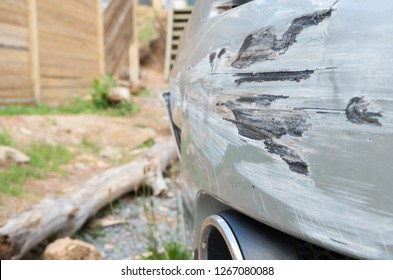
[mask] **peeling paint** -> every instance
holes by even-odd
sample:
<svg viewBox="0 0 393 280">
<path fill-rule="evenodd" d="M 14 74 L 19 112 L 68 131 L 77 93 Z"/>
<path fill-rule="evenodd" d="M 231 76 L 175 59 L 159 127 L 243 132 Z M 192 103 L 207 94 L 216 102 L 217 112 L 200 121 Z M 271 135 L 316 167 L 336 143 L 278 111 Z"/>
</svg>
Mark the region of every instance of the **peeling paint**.
<svg viewBox="0 0 393 280">
<path fill-rule="evenodd" d="M 224 119 L 233 123 L 237 126 L 239 134 L 247 138 L 255 140 L 262 140 L 268 152 L 280 156 L 282 160 L 286 162 L 290 170 L 303 175 L 309 175 L 308 164 L 298 155 L 296 151 L 280 143 L 273 139 L 279 139 L 286 134 L 296 137 L 302 137 L 303 133 L 311 126 L 307 122 L 307 116 L 306 112 L 286 107 L 275 106 L 271 106 L 274 101 L 281 99 L 287 99 L 289 96 L 277 95 L 259 95 L 257 96 L 243 96 L 235 101 L 227 101 L 224 105 L 234 113 L 235 121 L 224 117 Z"/>
<path fill-rule="evenodd" d="M 226 49 L 225 48 L 221 49 L 221 50 L 218 55 L 219 60 L 223 55 L 227 54 L 226 53 Z"/>
<path fill-rule="evenodd" d="M 353 97 L 349 102 L 345 111 L 347 117 L 350 122 L 358 124 L 364 124 L 366 123 L 381 126 L 381 124 L 378 119 L 378 117 L 382 117 L 382 114 L 379 112 L 369 112 L 369 107 L 370 103 L 365 100 L 364 97 Z"/>
<path fill-rule="evenodd" d="M 299 17 L 294 19 L 286 32 L 285 32 L 280 39 L 274 32 L 274 27 L 264 27 L 248 35 L 244 40 L 242 45 L 239 50 L 236 60 L 232 63 L 232 67 L 239 68 L 247 67 L 257 62 L 274 59 L 279 55 L 285 54 L 289 47 L 295 43 L 298 35 L 306 28 L 317 25 L 332 15 L 333 9 L 330 8 Z"/>
<path fill-rule="evenodd" d="M 211 67 L 213 67 L 215 58 L 216 58 L 216 54 L 217 56 L 216 52 L 214 52 L 210 54 L 209 59 L 209 60 Z"/>
</svg>

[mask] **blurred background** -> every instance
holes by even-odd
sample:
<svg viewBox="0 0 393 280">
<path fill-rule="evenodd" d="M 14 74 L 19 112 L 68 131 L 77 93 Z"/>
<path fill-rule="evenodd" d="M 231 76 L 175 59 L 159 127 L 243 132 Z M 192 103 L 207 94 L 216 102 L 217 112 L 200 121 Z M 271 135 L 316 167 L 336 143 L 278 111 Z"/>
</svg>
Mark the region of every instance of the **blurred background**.
<svg viewBox="0 0 393 280">
<path fill-rule="evenodd" d="M 58 229 L 52 229 L 44 213 L 59 213 L 49 219 L 59 220 L 66 214 L 66 224 L 78 219 L 81 212 L 95 198 L 85 197 L 80 206 L 76 201 L 68 201 L 73 211 L 61 204 L 69 197 L 76 197 L 92 178 L 99 178 L 108 171 L 138 160 L 145 152 L 166 141 L 172 141 L 167 115 L 161 100 L 161 93 L 168 90 L 168 76 L 175 59 L 180 36 L 191 14 L 194 1 L 178 0 L 0 0 L 0 255 L 1 259 L 17 258 L 34 259 L 186 259 L 192 257 L 189 248 L 184 248 L 180 191 L 177 181 L 178 165 L 175 155 L 168 167 L 163 167 L 165 187 L 157 192 L 142 179 L 137 185 L 129 183 L 128 192 L 119 199 L 110 190 L 105 205 L 99 212 L 92 211 L 87 221 L 77 226 L 73 223 L 73 232 L 65 234 Z M 44 201 L 59 203 L 54 208 L 42 210 Z"/>
</svg>

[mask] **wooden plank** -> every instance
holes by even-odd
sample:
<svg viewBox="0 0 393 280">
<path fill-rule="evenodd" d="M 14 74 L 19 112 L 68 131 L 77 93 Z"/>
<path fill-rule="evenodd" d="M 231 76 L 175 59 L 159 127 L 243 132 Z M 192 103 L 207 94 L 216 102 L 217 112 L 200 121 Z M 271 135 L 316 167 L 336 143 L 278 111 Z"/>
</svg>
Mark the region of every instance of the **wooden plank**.
<svg viewBox="0 0 393 280">
<path fill-rule="evenodd" d="M 41 33 L 46 34 L 50 34 L 58 37 L 62 37 L 72 39 L 76 41 L 84 42 L 89 41 L 93 41 L 95 40 L 97 35 L 96 30 L 97 29 L 93 29 L 90 31 L 83 30 L 81 29 L 76 29 L 79 27 L 66 27 L 66 25 L 59 25 L 60 23 L 54 21 L 52 22 L 42 22 L 42 19 L 40 18 L 39 30 L 41 36 Z"/>
<path fill-rule="evenodd" d="M 71 33 L 71 34 L 75 32 L 91 34 L 95 34 L 96 30 L 96 22 L 93 23 L 89 21 L 81 20 L 76 19 L 66 14 L 58 14 L 56 18 L 56 13 L 52 14 L 46 14 L 52 11 L 45 12 L 41 11 L 38 13 L 38 17 L 40 20 L 40 24 L 44 27 L 49 27 L 55 29 L 64 30 Z"/>
<path fill-rule="evenodd" d="M 88 95 L 89 87 L 74 87 L 72 88 L 43 88 L 42 91 L 42 102 L 46 104 L 57 104 L 66 103 L 67 101 L 71 101 L 77 96 L 84 96 Z"/>
<path fill-rule="evenodd" d="M 29 31 L 29 45 L 30 67 L 30 75 L 33 88 L 33 95 L 37 102 L 40 103 L 41 82 L 40 81 L 40 72 L 39 49 L 39 41 L 37 22 L 38 24 L 37 13 L 37 9 L 36 0 L 27 0 L 28 8 L 28 17 L 29 27 L 28 25 Z"/>
<path fill-rule="evenodd" d="M 111 1 L 105 11 L 104 14 L 103 20 L 104 28 L 105 33 L 107 33 L 109 28 L 111 28 L 112 27 L 114 22 L 117 20 L 117 16 L 116 15 L 120 12 L 122 12 L 121 5 L 122 4 L 121 1 Z"/>
<path fill-rule="evenodd" d="M 172 34 L 173 38 L 180 38 L 182 34 L 183 30 L 174 30 Z"/>
<path fill-rule="evenodd" d="M 19 11 L 21 10 L 16 11 L 9 9 L 0 8 L 0 22 L 6 23 L 18 26 L 22 26 L 23 27 L 27 26 L 27 17 L 25 12 L 23 11 L 25 10 Z"/>
<path fill-rule="evenodd" d="M 12 99 L 12 100 L 19 99 L 31 98 L 32 94 L 32 92 L 31 88 L 8 88 L 4 90 L 2 89 L 0 89 L 0 104 L 3 103 L 5 103 L 5 101 Z"/>
<path fill-rule="evenodd" d="M 27 10 L 26 9 L 26 3 L 25 1 L 15 0 L 1 0 L 0 3 L 0 9 L 7 9 L 18 12 Z"/>
<path fill-rule="evenodd" d="M 44 56 L 49 55 L 57 55 L 61 56 L 62 54 L 71 56 L 76 57 L 83 57 L 86 59 L 97 59 L 97 48 L 96 43 L 90 42 L 92 43 L 86 42 L 81 42 L 66 38 L 62 37 L 54 36 L 46 34 L 44 37 L 42 34 L 39 38 L 40 42 L 40 50 Z M 45 57 L 41 58 L 45 60 Z"/>
<path fill-rule="evenodd" d="M 105 56 L 106 72 L 114 74 L 115 76 L 121 74 L 123 65 L 129 66 L 129 60 L 122 62 L 130 56 L 130 46 L 133 34 L 133 19 L 132 15 L 133 9 L 133 4 L 134 0 L 128 0 L 121 3 L 118 1 L 112 1 L 106 10 L 104 16 L 104 25 L 105 47 Z"/>
<path fill-rule="evenodd" d="M 71 53 L 68 57 L 66 53 L 62 56 L 56 55 L 51 55 L 45 54 L 45 57 L 41 51 L 40 53 L 41 57 L 40 62 L 41 65 L 51 65 L 56 66 L 61 69 L 61 68 L 68 67 L 72 68 L 89 69 L 91 73 L 98 73 L 97 68 L 96 70 L 97 64 L 97 60 L 95 59 L 88 59 L 71 57 Z"/>
<path fill-rule="evenodd" d="M 28 47 L 27 35 L 27 31 L 26 27 L 18 26 L 12 24 L 4 23 L 0 22 L 0 45 L 5 46 L 10 48 L 14 48 L 27 49 Z"/>
<path fill-rule="evenodd" d="M 45 76 L 49 75 L 63 77 L 74 77 L 87 76 L 94 77 L 99 75 L 95 64 L 95 69 L 93 66 L 93 68 L 88 66 L 86 67 L 82 65 L 74 64 L 74 66 L 70 66 L 66 67 L 61 65 L 48 65 L 42 64 L 40 65 L 41 69 L 41 76 Z"/>
<path fill-rule="evenodd" d="M 60 20 L 65 20 L 70 19 L 69 24 L 79 24 L 88 23 L 94 25 L 96 22 L 96 0 L 92 0 L 93 5 L 89 6 L 86 6 L 86 1 L 68 0 L 70 1 L 45 0 L 41 0 L 37 2 L 38 6 L 38 12 L 40 17 L 46 15 L 49 17 L 57 18 Z"/>
<path fill-rule="evenodd" d="M 27 51 L 20 51 L 20 50 L 0 48 L 0 75 L 6 74 L 25 75 L 29 75 L 30 71 L 29 70 L 29 59 Z"/>
<path fill-rule="evenodd" d="M 131 28 L 132 30 L 132 16 L 131 9 L 132 5 L 131 4 L 133 0 L 127 0 L 127 6 L 126 4 L 120 12 L 115 16 L 115 20 L 109 21 L 110 25 L 105 26 L 105 42 L 107 52 L 111 48 L 107 46 L 110 46 L 116 44 L 117 39 L 122 36 L 123 33 L 126 32 L 130 35 L 132 33 Z"/>
<path fill-rule="evenodd" d="M 87 48 L 82 50 L 81 52 L 79 49 L 74 49 L 74 51 L 69 51 L 73 48 L 68 48 L 63 50 L 56 47 L 58 46 L 56 44 L 54 48 L 50 48 L 46 47 L 44 48 L 40 48 L 41 52 L 45 55 L 43 59 L 47 59 L 47 57 L 51 57 L 51 58 L 55 57 L 78 60 L 78 59 L 86 61 L 97 61 L 97 50 L 91 50 Z M 40 44 L 41 46 L 41 41 Z"/>
<path fill-rule="evenodd" d="M 175 13 L 174 16 L 174 21 L 179 21 L 177 20 L 184 21 L 188 21 L 189 17 L 190 19 L 190 14 L 187 13 L 183 14 Z"/>
<path fill-rule="evenodd" d="M 68 78 L 66 77 L 62 78 L 51 76 L 41 76 L 41 82 L 42 86 L 46 89 L 55 88 L 87 88 L 91 87 L 92 83 L 92 77 L 74 77 Z"/>
<path fill-rule="evenodd" d="M 28 88 L 32 86 L 32 84 L 29 75 L 16 75 L 4 74 L 1 76 L 0 83 L 0 88 L 1 90 L 14 89 Z"/>
<path fill-rule="evenodd" d="M 187 23 L 187 21 L 182 22 L 184 21 L 180 22 L 174 22 L 173 25 L 173 29 L 184 29 L 186 27 Z"/>
</svg>

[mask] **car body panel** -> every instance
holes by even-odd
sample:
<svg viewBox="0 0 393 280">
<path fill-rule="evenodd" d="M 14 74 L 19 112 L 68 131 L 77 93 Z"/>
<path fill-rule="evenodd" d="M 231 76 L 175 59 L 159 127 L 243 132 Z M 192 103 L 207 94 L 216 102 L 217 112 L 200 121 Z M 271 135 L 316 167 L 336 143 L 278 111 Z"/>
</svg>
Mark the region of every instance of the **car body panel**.
<svg viewBox="0 0 393 280">
<path fill-rule="evenodd" d="M 170 78 L 174 122 L 181 130 L 182 176 L 189 186 L 185 192 L 185 201 L 198 213 L 196 197 L 209 195 L 228 206 L 288 234 L 335 251 L 359 258 L 393 259 L 393 88 L 392 84 L 393 64 L 393 2 L 308 0 L 292 1 L 255 0 L 224 12 L 211 5 L 210 1 L 197 1 L 191 20 L 183 34 L 177 59 Z"/>
</svg>

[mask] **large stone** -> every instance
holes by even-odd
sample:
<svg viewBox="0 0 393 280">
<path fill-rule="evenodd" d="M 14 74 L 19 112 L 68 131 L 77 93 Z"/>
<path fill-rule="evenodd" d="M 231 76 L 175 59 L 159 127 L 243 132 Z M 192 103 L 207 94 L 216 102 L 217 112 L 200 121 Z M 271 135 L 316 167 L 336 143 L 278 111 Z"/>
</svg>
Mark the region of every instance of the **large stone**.
<svg viewBox="0 0 393 280">
<path fill-rule="evenodd" d="M 24 164 L 30 161 L 30 159 L 28 156 L 16 149 L 8 146 L 0 146 L 0 167 L 4 167 L 9 166 L 13 164 Z"/>
<path fill-rule="evenodd" d="M 130 102 L 131 98 L 130 90 L 128 88 L 124 87 L 116 87 L 111 89 L 107 96 L 107 100 L 109 104 L 114 104 L 114 105 L 118 104 L 122 102 Z"/>
<path fill-rule="evenodd" d="M 79 240 L 74 240 L 67 237 L 65 238 L 59 239 L 48 245 L 45 250 L 43 254 L 43 259 L 48 260 L 100 260 L 101 256 L 100 252 L 92 245 L 83 241 Z"/>
</svg>

